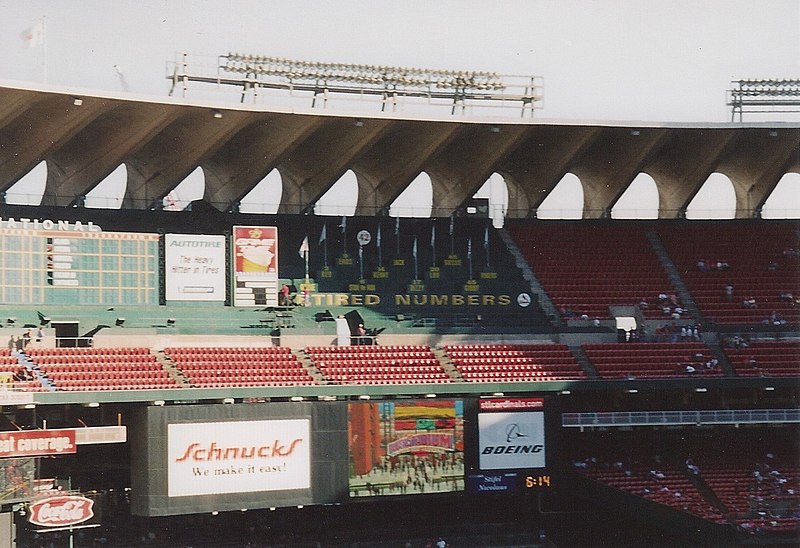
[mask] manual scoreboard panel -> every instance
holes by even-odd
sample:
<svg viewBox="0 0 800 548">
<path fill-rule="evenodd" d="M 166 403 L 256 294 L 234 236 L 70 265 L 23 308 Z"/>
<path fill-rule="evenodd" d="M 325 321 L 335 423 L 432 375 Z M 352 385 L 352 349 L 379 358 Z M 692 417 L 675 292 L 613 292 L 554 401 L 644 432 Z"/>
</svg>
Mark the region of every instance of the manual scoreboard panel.
<svg viewBox="0 0 800 548">
<path fill-rule="evenodd" d="M 81 230 L 45 230 L 0 228 L 0 302 L 4 304 L 83 304 L 120 305 L 159 304 L 159 234 L 104 232 Z"/>
</svg>

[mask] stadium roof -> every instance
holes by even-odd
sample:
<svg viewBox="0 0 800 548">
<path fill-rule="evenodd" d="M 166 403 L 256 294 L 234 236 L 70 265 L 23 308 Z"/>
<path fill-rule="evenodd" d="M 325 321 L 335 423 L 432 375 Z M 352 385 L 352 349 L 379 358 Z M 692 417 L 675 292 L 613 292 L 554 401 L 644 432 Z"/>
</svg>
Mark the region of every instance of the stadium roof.
<svg viewBox="0 0 800 548">
<path fill-rule="evenodd" d="M 604 217 L 640 172 L 650 174 L 658 185 L 661 218 L 678 218 L 712 172 L 728 176 L 735 188 L 737 217 L 754 216 L 785 173 L 800 171 L 800 123 L 656 124 L 633 122 L 605 123 L 509 118 L 470 118 L 459 116 L 435 119 L 388 114 L 346 114 L 318 109 L 282 111 L 244 105 L 201 104 L 168 98 L 117 97 L 76 90 L 0 86 L 0 192 L 5 192 L 43 160 L 47 165 L 47 179 L 41 206 L 74 206 L 124 162 L 128 176 L 122 207 L 128 209 L 159 209 L 162 199 L 200 165 L 205 175 L 204 200 L 222 211 L 232 210 L 274 168 L 281 174 L 283 190 L 279 213 L 306 213 L 348 169 L 356 173 L 359 189 L 356 215 L 382 214 L 422 170 L 430 176 L 433 189 L 433 216 L 448 216 L 459 210 L 495 171 L 503 176 L 509 190 L 508 217 L 529 217 L 567 172 L 579 176 L 584 188 L 584 218 Z"/>
</svg>

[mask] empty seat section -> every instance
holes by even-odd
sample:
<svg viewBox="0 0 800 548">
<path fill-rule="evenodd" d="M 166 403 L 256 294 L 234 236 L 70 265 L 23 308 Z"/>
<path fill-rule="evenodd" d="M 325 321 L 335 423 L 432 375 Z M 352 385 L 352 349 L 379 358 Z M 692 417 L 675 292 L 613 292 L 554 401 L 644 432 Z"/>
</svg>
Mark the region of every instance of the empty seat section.
<svg viewBox="0 0 800 548">
<path fill-rule="evenodd" d="M 193 387 L 204 388 L 227 387 L 275 386 L 291 386 L 316 384 L 314 380 L 289 347 L 174 347 L 163 350 Z"/>
<path fill-rule="evenodd" d="M 723 370 L 713 357 L 709 348 L 702 342 L 679 342 L 677 343 L 610 343 L 584 344 L 582 347 L 590 361 L 601 378 L 610 379 L 682 378 L 699 377 L 713 377 L 723 375 Z"/>
<path fill-rule="evenodd" d="M 609 307 L 613 305 L 628 305 L 637 306 L 644 300 L 651 304 L 642 313 L 649 319 L 671 318 L 676 304 L 682 305 L 676 296 L 668 314 L 662 307 L 655 306 L 661 293 L 674 298 L 676 292 L 647 238 L 646 225 L 634 224 L 615 225 L 591 223 L 559 223 L 509 224 L 507 229 L 547 293 L 564 319 L 585 317 L 602 319 L 610 317 Z"/>
<path fill-rule="evenodd" d="M 349 346 L 309 347 L 304 350 L 329 382 L 337 384 L 366 384 L 370 385 L 399 384 L 445 383 L 451 380 L 428 345 L 399 346 Z"/>
<path fill-rule="evenodd" d="M 798 248 L 797 223 L 778 221 L 768 223 L 761 221 L 755 223 L 742 221 L 738 222 L 693 223 L 672 226 L 659 230 L 659 236 L 681 275 L 692 297 L 707 321 L 722 324 L 756 324 L 779 325 L 800 323 L 800 252 Z"/>
<path fill-rule="evenodd" d="M 725 348 L 726 355 L 736 374 L 740 376 L 761 376 L 794 377 L 800 376 L 800 341 L 751 341 L 747 342 L 728 339 L 728 343 Z"/>
<path fill-rule="evenodd" d="M 67 391 L 124 390 L 178 388 L 177 383 L 161 365 L 148 348 L 33 348 L 26 351 L 30 359 L 50 381 L 56 390 Z"/>
<path fill-rule="evenodd" d="M 476 344 L 474 345 L 446 345 L 444 349 L 454 366 L 466 382 L 526 382 L 548 380 L 571 380 L 586 379 L 586 374 L 576 362 L 567 345 L 547 344 Z"/>
</svg>

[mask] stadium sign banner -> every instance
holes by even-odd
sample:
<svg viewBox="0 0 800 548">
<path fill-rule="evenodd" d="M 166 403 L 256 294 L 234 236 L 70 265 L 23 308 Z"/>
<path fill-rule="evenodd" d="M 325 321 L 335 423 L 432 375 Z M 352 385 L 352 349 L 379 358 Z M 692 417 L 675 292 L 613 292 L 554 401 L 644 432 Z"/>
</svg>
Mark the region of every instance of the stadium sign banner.
<svg viewBox="0 0 800 548">
<path fill-rule="evenodd" d="M 233 246 L 234 292 L 234 306 L 278 306 L 278 227 L 248 226 L 233 226 Z"/>
<path fill-rule="evenodd" d="M 168 497 L 174 497 L 234 493 L 264 492 L 310 488 L 311 447 L 309 419 L 270 420 L 190 423 L 173 423 L 168 425 Z"/>
<path fill-rule="evenodd" d="M 225 237 L 220 235 L 197 235 L 165 234 L 165 289 L 167 301 L 225 301 Z"/>
<path fill-rule="evenodd" d="M 0 458 L 11 457 L 20 457 L 67 454 L 77 453 L 76 434 L 75 429 L 59 429 L 52 430 L 16 431 L 0 433 Z"/>
<path fill-rule="evenodd" d="M 66 527 L 76 525 L 89 520 L 94 516 L 93 506 L 94 501 L 86 497 L 75 495 L 66 495 L 45 498 L 32 503 L 29 508 L 30 512 L 29 522 L 43 527 Z"/>
<path fill-rule="evenodd" d="M 508 399 L 492 399 L 482 400 L 479 405 L 478 423 L 479 439 L 479 465 L 481 470 L 516 470 L 546 467 L 545 448 L 545 431 L 543 401 L 539 398 L 510 398 Z M 529 411 L 538 407 L 539 411 Z"/>
</svg>

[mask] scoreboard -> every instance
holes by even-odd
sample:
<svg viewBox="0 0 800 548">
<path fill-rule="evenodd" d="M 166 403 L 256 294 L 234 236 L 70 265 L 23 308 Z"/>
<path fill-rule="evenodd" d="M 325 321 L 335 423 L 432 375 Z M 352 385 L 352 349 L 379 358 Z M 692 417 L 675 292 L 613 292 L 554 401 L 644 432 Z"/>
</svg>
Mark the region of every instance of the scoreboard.
<svg viewBox="0 0 800 548">
<path fill-rule="evenodd" d="M 159 234 L 108 232 L 83 230 L 76 226 L 59 224 L 51 230 L 19 228 L 0 228 L 0 302 L 7 304 L 42 304 L 123 305 L 159 304 Z"/>
</svg>

